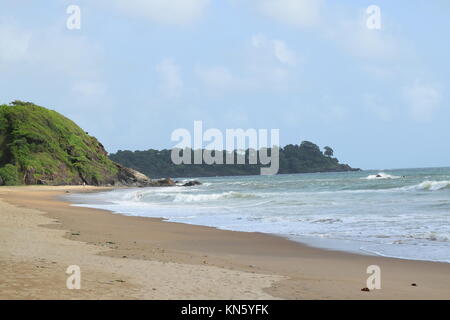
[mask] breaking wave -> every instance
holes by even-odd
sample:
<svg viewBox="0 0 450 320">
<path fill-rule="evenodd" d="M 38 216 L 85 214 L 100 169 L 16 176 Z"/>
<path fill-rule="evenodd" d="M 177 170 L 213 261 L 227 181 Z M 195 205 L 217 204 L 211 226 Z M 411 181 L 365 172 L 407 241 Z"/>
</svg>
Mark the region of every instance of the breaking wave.
<svg viewBox="0 0 450 320">
<path fill-rule="evenodd" d="M 425 181 L 421 183 L 416 185 L 407 187 L 403 187 L 402 189 L 407 190 L 411 190 L 422 191 L 420 190 L 429 191 L 436 191 L 444 189 L 450 188 L 450 181 Z"/>
<path fill-rule="evenodd" d="M 231 191 L 229 192 L 218 193 L 212 194 L 179 194 L 175 196 L 173 202 L 177 203 L 186 202 L 205 202 L 217 200 L 228 199 L 238 199 L 240 198 L 245 199 L 254 198 L 258 198 L 258 196 L 254 194 L 248 193 L 244 193 Z"/>
</svg>

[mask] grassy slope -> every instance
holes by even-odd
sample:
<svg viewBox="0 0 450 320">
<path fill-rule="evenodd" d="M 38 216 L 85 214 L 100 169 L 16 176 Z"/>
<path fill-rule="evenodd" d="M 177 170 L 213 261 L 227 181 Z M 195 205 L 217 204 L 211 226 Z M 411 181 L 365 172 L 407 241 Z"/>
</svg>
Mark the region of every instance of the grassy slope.
<svg viewBox="0 0 450 320">
<path fill-rule="evenodd" d="M 90 136 L 73 122 L 56 112 L 30 103 L 16 102 L 11 105 L 0 105 L 0 178 L 7 184 L 33 184 L 37 183 L 58 184 L 80 184 L 84 182 L 92 185 L 111 183 L 118 171 L 117 166 L 107 157 L 107 153 L 97 139 Z"/>
</svg>

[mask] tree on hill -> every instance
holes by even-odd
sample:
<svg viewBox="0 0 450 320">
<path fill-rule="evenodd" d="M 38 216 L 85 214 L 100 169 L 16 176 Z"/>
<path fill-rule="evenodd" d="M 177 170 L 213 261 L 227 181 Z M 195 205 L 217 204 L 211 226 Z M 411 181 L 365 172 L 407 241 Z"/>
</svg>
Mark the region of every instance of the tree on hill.
<svg viewBox="0 0 450 320">
<path fill-rule="evenodd" d="M 324 148 L 324 155 L 330 157 L 332 157 L 334 155 L 334 151 L 331 147 L 327 146 L 325 147 Z"/>
<path fill-rule="evenodd" d="M 35 106 L 35 104 L 31 102 L 28 102 L 19 100 L 15 100 L 10 103 L 11 106 Z"/>
</svg>

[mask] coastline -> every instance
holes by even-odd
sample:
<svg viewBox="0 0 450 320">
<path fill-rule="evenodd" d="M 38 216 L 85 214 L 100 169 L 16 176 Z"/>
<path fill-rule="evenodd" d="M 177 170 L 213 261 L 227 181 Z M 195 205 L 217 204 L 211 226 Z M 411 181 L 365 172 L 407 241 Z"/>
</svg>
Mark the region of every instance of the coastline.
<svg viewBox="0 0 450 320">
<path fill-rule="evenodd" d="M 0 250 L 1 278 L 7 280 L 0 284 L 0 298 L 7 299 L 230 299 L 450 299 L 450 264 L 362 255 L 316 248 L 268 234 L 230 231 L 208 227 L 168 222 L 155 218 L 125 216 L 103 210 L 72 206 L 67 202 L 57 198 L 67 192 L 91 192 L 109 190 L 105 188 L 62 186 L 58 187 L 33 186 L 29 187 L 0 187 L 0 241 L 2 245 Z M 82 290 L 67 290 L 65 284 L 66 278 L 65 269 L 72 264 L 81 265 L 82 277 Z M 363 292 L 368 275 L 365 269 L 370 265 L 380 265 L 382 277 L 382 289 Z"/>
</svg>

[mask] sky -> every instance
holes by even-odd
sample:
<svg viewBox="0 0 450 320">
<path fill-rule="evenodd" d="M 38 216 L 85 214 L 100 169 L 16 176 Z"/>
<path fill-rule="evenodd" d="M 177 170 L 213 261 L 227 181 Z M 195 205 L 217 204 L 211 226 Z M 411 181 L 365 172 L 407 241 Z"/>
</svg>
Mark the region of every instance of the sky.
<svg viewBox="0 0 450 320">
<path fill-rule="evenodd" d="M 33 102 L 64 114 L 102 142 L 108 151 L 172 148 L 171 133 L 180 127 L 193 131 L 194 120 L 202 120 L 204 129 L 280 129 L 280 145 L 295 144 L 307 139 L 321 146 L 332 146 L 339 161 L 365 169 L 450 166 L 450 108 L 448 92 L 450 85 L 450 2 L 443 0 L 428 1 L 410 0 L 332 1 L 314 0 L 50 0 L 43 1 L 0 0 L 0 103 L 8 103 L 16 99 Z M 369 28 L 366 22 L 374 17 L 366 10 L 373 4 L 380 9 L 380 28 Z M 74 5 L 80 9 L 80 28 L 70 28 L 74 11 L 68 10 Z"/>
</svg>

